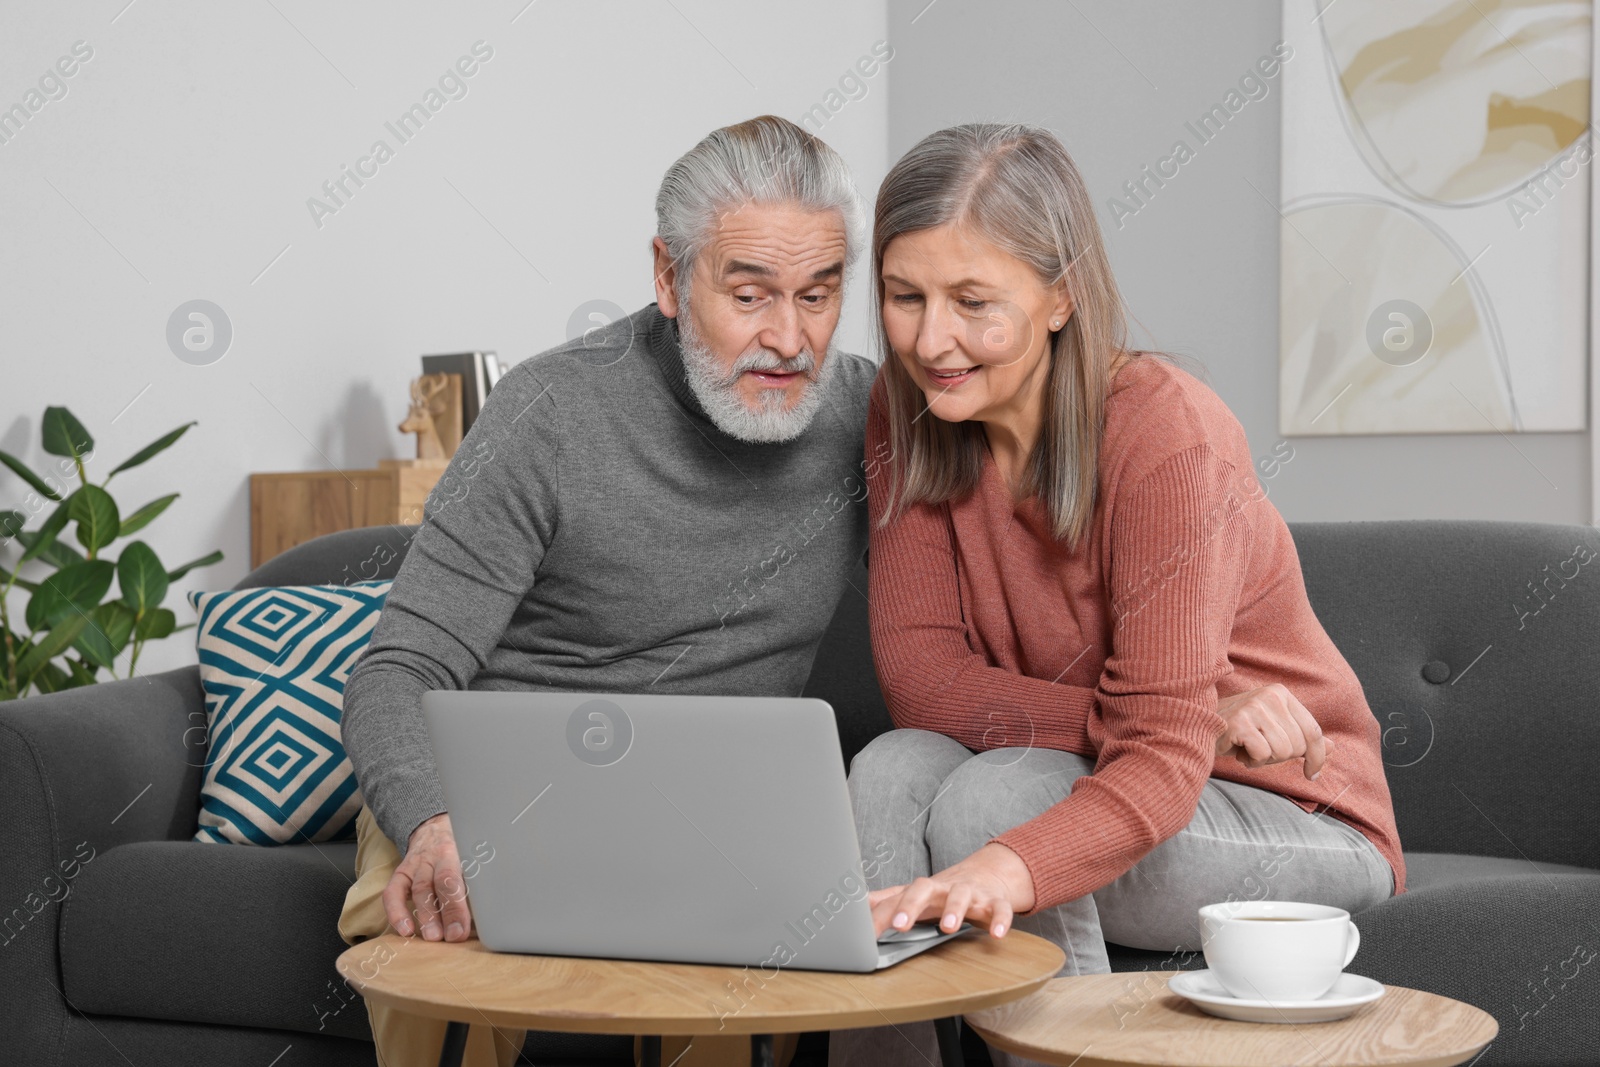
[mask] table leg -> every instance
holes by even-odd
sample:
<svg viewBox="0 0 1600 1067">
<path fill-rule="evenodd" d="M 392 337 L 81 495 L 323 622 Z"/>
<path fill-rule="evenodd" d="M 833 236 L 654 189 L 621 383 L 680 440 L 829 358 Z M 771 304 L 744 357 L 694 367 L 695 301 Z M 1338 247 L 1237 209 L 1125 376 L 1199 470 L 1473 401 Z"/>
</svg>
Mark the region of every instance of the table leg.
<svg viewBox="0 0 1600 1067">
<path fill-rule="evenodd" d="M 439 1060 L 440 1067 L 461 1067 L 467 1042 L 469 1026 L 466 1022 L 450 1021 L 445 1033 Z"/>
<path fill-rule="evenodd" d="M 944 1017 L 934 1021 L 943 1067 L 965 1067 L 956 1017 Z"/>
<path fill-rule="evenodd" d="M 754 1034 L 751 1038 L 751 1067 L 775 1067 L 773 1034 Z"/>
<path fill-rule="evenodd" d="M 657 1035 L 642 1035 L 641 1040 L 641 1053 L 642 1067 L 661 1067 L 661 1037 Z"/>
</svg>

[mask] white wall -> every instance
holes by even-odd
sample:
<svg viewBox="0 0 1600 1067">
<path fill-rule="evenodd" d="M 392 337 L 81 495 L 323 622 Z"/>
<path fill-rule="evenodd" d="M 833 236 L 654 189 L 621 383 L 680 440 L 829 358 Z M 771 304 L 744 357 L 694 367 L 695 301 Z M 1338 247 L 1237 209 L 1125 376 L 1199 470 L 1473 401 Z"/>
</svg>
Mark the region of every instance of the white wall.
<svg viewBox="0 0 1600 1067">
<path fill-rule="evenodd" d="M 174 425 L 196 418 L 201 424 L 168 453 L 111 484 L 125 510 L 175 489 L 183 498 L 142 534 L 170 565 L 222 547 L 227 562 L 189 576 L 167 600 L 183 622 L 193 617 L 180 592 L 230 585 L 247 570 L 249 472 L 373 466 L 380 457 L 408 455 L 409 439 L 397 432 L 420 353 L 485 348 L 512 362 L 565 339 L 568 316 L 588 299 L 609 299 L 629 312 L 653 299 L 648 251 L 656 186 L 667 165 L 712 128 L 769 111 L 798 121 L 886 31 L 884 4 L 843 0 L 797 9 L 724 0 L 503 3 L 216 4 L 110 0 L 90 5 L 8 5 L 0 19 L 0 107 L 19 100 L 80 39 L 94 54 L 0 151 L 0 448 L 42 464 L 38 419 L 46 404 L 67 404 L 96 436 L 99 473 Z M 889 64 L 817 131 L 847 158 L 868 201 L 886 169 Z M 195 297 L 221 305 L 235 329 L 230 351 L 210 367 L 181 363 L 164 340 L 169 313 Z M 407 144 L 384 129 L 480 39 L 494 52 Z M 318 228 L 305 202 L 382 137 L 395 155 Z M 836 342 L 859 352 L 865 343 L 864 290 L 858 277 Z M 149 670 L 194 661 L 188 634 L 147 648 Z M 0 469 L 0 508 L 23 505 L 27 487 Z"/>
</svg>

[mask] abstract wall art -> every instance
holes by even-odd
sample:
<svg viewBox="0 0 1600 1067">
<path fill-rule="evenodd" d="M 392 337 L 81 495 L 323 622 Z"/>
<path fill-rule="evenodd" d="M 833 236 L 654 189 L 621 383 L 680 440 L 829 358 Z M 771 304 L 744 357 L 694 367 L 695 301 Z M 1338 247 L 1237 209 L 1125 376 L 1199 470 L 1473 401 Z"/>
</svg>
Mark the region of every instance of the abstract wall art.
<svg viewBox="0 0 1600 1067">
<path fill-rule="evenodd" d="M 1280 432 L 1287 435 L 1582 431 L 1587 424 L 1590 287 L 1592 2 L 1533 0 L 1284 0 L 1284 39 L 1294 50 L 1283 66 L 1280 258 Z"/>
</svg>

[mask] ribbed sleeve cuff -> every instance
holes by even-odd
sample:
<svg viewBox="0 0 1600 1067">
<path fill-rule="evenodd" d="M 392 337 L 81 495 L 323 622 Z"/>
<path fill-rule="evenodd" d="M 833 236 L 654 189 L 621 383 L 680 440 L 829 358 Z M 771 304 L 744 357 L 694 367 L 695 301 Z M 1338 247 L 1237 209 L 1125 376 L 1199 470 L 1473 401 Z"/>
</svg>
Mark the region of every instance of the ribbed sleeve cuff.
<svg viewBox="0 0 1600 1067">
<path fill-rule="evenodd" d="M 430 788 L 415 790 L 397 802 L 387 801 L 374 807 L 369 797 L 367 802 L 379 827 L 395 845 L 403 858 L 407 851 L 410 836 L 421 823 L 434 816 L 446 812 L 442 794 L 436 784 Z"/>
</svg>

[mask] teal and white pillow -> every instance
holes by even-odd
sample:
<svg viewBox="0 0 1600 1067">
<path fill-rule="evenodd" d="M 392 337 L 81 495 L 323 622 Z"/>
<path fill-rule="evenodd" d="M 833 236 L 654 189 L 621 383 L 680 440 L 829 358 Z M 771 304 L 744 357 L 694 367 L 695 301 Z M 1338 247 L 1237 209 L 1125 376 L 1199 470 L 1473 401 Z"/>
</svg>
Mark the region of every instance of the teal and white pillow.
<svg viewBox="0 0 1600 1067">
<path fill-rule="evenodd" d="M 350 670 L 366 646 L 392 583 L 386 580 L 337 585 L 293 586 L 190 593 L 189 599 L 198 613 L 197 648 L 206 706 L 208 748 L 196 841 L 268 845 L 355 839 L 355 820 L 363 802 L 339 732 L 343 693 Z"/>
</svg>

